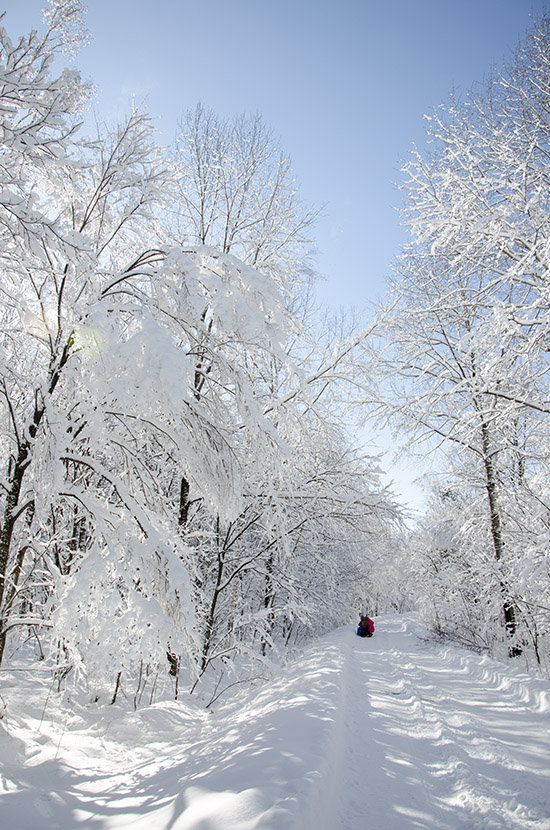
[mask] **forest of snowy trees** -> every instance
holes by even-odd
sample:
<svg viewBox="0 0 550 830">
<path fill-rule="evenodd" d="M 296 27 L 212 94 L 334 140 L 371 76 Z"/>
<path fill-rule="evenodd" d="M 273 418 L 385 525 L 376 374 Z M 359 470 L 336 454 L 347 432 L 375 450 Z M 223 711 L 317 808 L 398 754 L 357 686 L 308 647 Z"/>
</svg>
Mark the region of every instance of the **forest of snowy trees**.
<svg viewBox="0 0 550 830">
<path fill-rule="evenodd" d="M 543 20 L 528 38 L 514 65 L 469 99 L 442 107 L 430 121 L 430 153 L 415 153 L 406 169 L 406 219 L 412 231 L 385 304 L 371 321 L 348 320 L 318 311 L 310 249 L 316 215 L 299 198 L 289 160 L 259 115 L 224 120 L 201 104 L 183 115 L 174 148 L 161 149 L 145 112 L 131 110 L 123 123 L 100 127 L 93 137 L 83 123 L 90 89 L 75 70 L 61 70 L 64 48 L 86 38 L 80 0 L 51 0 L 45 26 L 14 42 L 0 30 L 0 425 L 0 660 L 46 661 L 61 681 L 67 674 L 98 700 L 113 701 L 121 689 L 135 700 L 159 687 L 192 690 L 260 672 L 256 664 L 321 631 L 343 624 L 365 605 L 373 611 L 420 610 L 436 631 L 493 653 L 509 653 L 547 670 L 550 645 L 550 494 L 547 487 L 550 216 L 550 28 Z M 439 477 L 427 515 L 408 531 L 390 494 L 381 484 L 377 460 L 365 456 L 352 442 L 358 420 L 390 422 L 411 450 L 435 453 Z"/>
<path fill-rule="evenodd" d="M 78 125 L 88 92 L 76 72 L 51 72 L 65 41 L 76 42 L 82 22 L 79 2 L 54 0 L 44 36 L 35 32 L 15 43 L 2 31 L 1 312 L 2 523 L 0 532 L 1 656 L 31 639 L 39 655 L 83 679 L 96 696 L 172 674 L 175 684 L 195 685 L 205 672 L 225 672 L 238 655 L 246 664 L 309 634 L 344 622 L 369 589 L 364 578 L 396 519 L 396 510 L 379 482 L 376 463 L 354 449 L 345 430 L 346 411 L 365 386 L 360 346 L 368 334 L 336 320 L 313 321 L 308 232 L 315 216 L 300 204 L 287 160 L 260 118 L 243 117 L 226 124 L 201 106 L 183 118 L 177 148 L 169 153 L 158 148 L 146 115 L 133 110 L 124 122 L 89 138 Z"/>
</svg>

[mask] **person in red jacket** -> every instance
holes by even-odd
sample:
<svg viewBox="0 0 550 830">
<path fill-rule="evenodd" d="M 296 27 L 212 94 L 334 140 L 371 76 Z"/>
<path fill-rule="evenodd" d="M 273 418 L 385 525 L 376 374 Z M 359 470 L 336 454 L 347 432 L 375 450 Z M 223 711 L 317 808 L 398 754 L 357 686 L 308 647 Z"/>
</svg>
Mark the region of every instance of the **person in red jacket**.
<svg viewBox="0 0 550 830">
<path fill-rule="evenodd" d="M 357 635 L 363 637 L 372 637 L 374 632 L 374 622 L 368 616 L 364 615 L 360 619 L 357 630 Z"/>
</svg>

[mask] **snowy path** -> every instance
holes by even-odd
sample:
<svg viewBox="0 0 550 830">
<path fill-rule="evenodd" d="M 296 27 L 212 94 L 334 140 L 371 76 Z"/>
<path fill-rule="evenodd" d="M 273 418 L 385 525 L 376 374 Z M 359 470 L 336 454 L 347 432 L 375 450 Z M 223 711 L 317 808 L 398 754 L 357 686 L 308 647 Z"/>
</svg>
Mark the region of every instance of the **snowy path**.
<svg viewBox="0 0 550 830">
<path fill-rule="evenodd" d="M 360 827 L 364 830 L 402 830 L 406 828 L 491 828 L 550 827 L 550 698 L 548 686 L 516 673 L 492 661 L 455 648 L 418 640 L 408 623 L 394 620 L 378 626 L 377 640 L 356 640 L 353 649 L 353 693 L 348 695 L 346 729 L 348 733 L 347 750 L 340 786 L 340 802 L 336 812 L 320 825 L 325 829 Z"/>
<path fill-rule="evenodd" d="M 36 702 L 35 710 L 9 686 L 1 691 L 9 709 L 8 735 L 0 736 L 0 759 L 4 762 L 0 798 L 0 827 L 15 830 L 71 830 L 75 828 L 151 830 L 385 830 L 479 828 L 485 830 L 550 830 L 550 685 L 488 659 L 419 637 L 414 623 L 407 617 L 379 618 L 374 639 L 360 640 L 349 626 L 323 638 L 270 683 L 209 715 L 183 704 L 164 703 L 98 723 L 79 717 L 56 713 L 39 723 L 44 701 Z"/>
</svg>

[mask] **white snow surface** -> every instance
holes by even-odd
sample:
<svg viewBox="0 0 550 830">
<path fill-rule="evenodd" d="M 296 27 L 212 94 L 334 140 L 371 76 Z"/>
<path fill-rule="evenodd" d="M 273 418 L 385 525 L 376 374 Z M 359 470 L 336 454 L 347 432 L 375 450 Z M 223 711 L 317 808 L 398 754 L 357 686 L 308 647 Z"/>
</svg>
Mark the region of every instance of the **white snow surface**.
<svg viewBox="0 0 550 830">
<path fill-rule="evenodd" d="M 247 830 L 262 828 L 273 830 L 406 830 L 410 828 L 530 828 L 550 828 L 550 683 L 519 672 L 516 668 L 432 639 L 408 616 L 378 617 L 373 639 L 356 638 L 354 626 L 347 626 L 321 638 L 281 669 L 274 678 L 217 704 L 213 713 L 197 707 L 187 695 L 184 701 L 161 702 L 128 713 L 110 706 L 69 708 L 41 685 L 39 694 L 23 672 L 2 672 L 0 692 L 4 712 L 0 732 L 0 827 L 12 830 L 54 830 L 130 828 L 137 830 Z"/>
</svg>

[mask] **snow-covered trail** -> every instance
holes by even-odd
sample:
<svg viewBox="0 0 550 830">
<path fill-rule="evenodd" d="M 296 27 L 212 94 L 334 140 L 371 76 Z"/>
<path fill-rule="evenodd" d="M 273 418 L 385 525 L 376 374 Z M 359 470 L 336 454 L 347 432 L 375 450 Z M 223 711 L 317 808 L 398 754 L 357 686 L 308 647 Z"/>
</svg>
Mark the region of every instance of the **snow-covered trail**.
<svg viewBox="0 0 550 830">
<path fill-rule="evenodd" d="M 550 828 L 550 698 L 548 686 L 493 661 L 447 645 L 440 645 L 417 636 L 410 620 L 393 618 L 377 625 L 376 640 L 355 639 L 348 662 L 345 713 L 342 726 L 344 753 L 337 765 L 339 776 L 335 790 L 339 795 L 316 816 L 317 826 L 324 829 L 360 827 L 364 830 L 404 830 L 408 828 Z"/>
<path fill-rule="evenodd" d="M 33 702 L 21 685 L 1 687 L 7 707 L 7 733 L 0 734 L 0 759 L 3 763 L 0 793 L 0 827 L 12 830 L 71 830 L 75 828 L 153 830 L 381 830 L 480 828 L 484 830 L 550 830 L 550 684 L 458 648 L 429 641 L 409 617 L 378 618 L 375 638 L 365 640 L 355 637 L 352 625 L 322 638 L 266 685 L 245 692 L 210 716 L 184 703 L 159 703 L 134 713 L 107 713 L 103 721 L 52 709 L 44 718 L 44 699 Z"/>
</svg>

